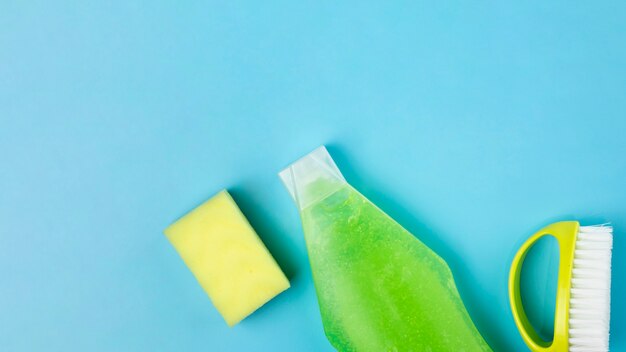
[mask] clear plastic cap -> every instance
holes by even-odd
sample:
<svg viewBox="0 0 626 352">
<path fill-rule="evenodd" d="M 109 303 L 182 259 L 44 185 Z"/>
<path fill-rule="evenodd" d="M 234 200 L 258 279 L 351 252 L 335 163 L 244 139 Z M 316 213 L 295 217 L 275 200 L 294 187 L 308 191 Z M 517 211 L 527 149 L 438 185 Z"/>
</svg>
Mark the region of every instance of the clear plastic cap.
<svg viewBox="0 0 626 352">
<path fill-rule="evenodd" d="M 320 146 L 312 152 L 301 158 L 279 173 L 279 176 L 299 209 L 302 210 L 315 203 L 320 201 L 340 189 L 346 182 L 340 171 L 324 146 Z"/>
</svg>

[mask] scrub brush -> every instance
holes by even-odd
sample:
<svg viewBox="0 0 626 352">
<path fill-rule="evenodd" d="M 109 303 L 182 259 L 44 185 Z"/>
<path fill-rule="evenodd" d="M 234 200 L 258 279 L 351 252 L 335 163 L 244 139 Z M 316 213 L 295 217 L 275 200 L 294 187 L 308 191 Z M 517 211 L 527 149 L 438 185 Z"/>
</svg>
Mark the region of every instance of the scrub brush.
<svg viewBox="0 0 626 352">
<path fill-rule="evenodd" d="M 585 352 L 608 351 L 609 345 L 611 268 L 612 234 L 612 227 L 607 225 L 581 226 L 575 221 L 553 223 L 537 232 L 523 244 L 513 260 L 509 278 L 509 297 L 514 319 L 524 341 L 532 351 L 553 352 Z M 560 250 L 553 341 L 549 342 L 540 338 L 529 322 L 523 307 L 520 292 L 520 277 L 523 261 L 529 249 L 537 240 L 546 235 L 552 235 L 558 241 Z"/>
</svg>

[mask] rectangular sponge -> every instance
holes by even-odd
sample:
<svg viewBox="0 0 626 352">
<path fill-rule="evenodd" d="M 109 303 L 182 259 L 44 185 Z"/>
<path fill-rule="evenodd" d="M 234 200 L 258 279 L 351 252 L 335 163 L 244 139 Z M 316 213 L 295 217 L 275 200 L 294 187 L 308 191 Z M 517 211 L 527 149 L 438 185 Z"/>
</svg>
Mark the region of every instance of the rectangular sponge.
<svg viewBox="0 0 626 352">
<path fill-rule="evenodd" d="M 288 280 L 230 195 L 225 189 L 168 227 L 164 232 L 229 326 L 233 326 L 280 293 L 290 287 Z"/>
</svg>

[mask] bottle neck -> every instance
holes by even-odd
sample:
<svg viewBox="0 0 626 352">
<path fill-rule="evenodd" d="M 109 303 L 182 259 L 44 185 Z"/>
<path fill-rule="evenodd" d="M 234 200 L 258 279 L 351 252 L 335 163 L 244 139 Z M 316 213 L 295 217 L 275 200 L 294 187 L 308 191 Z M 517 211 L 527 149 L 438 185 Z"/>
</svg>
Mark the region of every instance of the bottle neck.
<svg viewBox="0 0 626 352">
<path fill-rule="evenodd" d="M 315 203 L 327 197 L 341 188 L 346 182 L 333 160 L 324 146 L 322 146 L 298 160 L 279 173 L 281 179 L 288 190 L 292 198 L 300 210 L 302 210 Z"/>
</svg>

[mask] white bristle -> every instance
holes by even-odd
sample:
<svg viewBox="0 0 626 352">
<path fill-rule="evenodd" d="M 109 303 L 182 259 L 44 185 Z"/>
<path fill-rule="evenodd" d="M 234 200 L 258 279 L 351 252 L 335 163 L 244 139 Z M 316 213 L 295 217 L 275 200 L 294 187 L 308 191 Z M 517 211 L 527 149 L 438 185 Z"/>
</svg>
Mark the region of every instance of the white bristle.
<svg viewBox="0 0 626 352">
<path fill-rule="evenodd" d="M 608 351 L 609 343 L 611 269 L 612 233 L 612 227 L 604 224 L 599 226 L 584 226 L 580 227 L 575 247 L 570 296 L 569 323 L 569 352 L 583 352 Z"/>
</svg>

